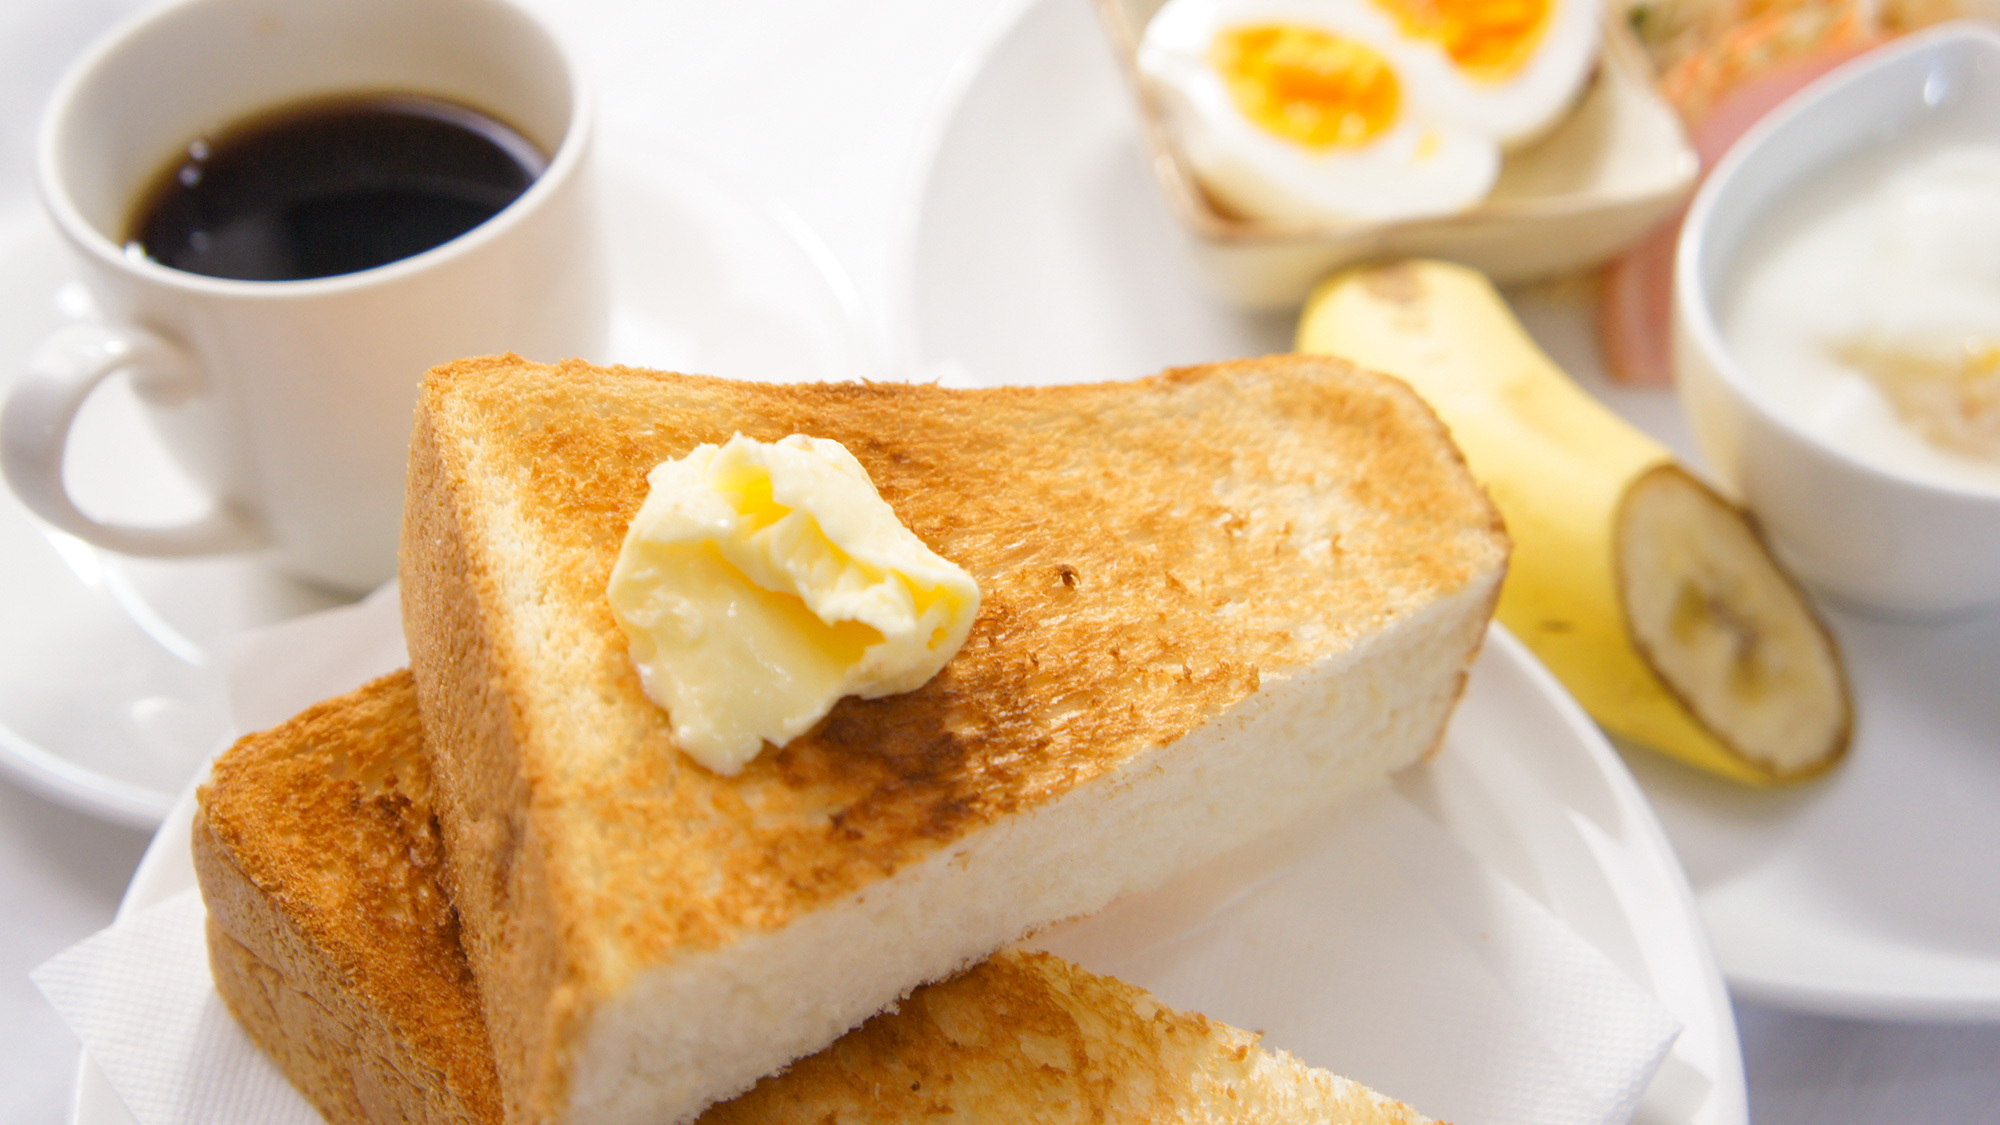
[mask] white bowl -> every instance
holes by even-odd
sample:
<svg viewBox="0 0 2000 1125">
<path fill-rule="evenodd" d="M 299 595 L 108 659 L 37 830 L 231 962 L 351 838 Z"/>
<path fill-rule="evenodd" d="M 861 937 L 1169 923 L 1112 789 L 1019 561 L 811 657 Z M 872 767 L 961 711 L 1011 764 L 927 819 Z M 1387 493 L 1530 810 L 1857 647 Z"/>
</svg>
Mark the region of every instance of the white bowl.
<svg viewBox="0 0 2000 1125">
<path fill-rule="evenodd" d="M 1341 266 L 1373 258 L 1440 257 L 1478 268 L 1500 282 L 1568 274 L 1605 261 L 1667 216 L 1685 198 L 1700 164 L 1678 118 L 1654 88 L 1653 75 L 1616 2 L 1607 4 L 1604 42 L 1596 74 L 1569 115 L 1541 140 L 1504 158 L 1498 182 L 1487 199 L 1463 214 L 1425 219 L 1314 224 L 1262 222 L 1224 214 L 1209 201 L 1174 145 L 1161 108 L 1136 69 L 1137 46 L 1145 26 L 1165 0 L 1097 0 L 1097 6 L 1141 112 L 1154 175 L 1211 288 L 1231 304 L 1254 310 L 1295 310 L 1319 280 Z"/>
<path fill-rule="evenodd" d="M 1746 134 L 1702 184 L 1676 247 L 1674 363 L 1683 410 L 1710 465 L 1756 514 L 1779 553 L 1809 582 L 1858 607 L 1897 616 L 1936 617 L 2000 604 L 2000 491 L 1931 481 L 1861 460 L 1807 430 L 1775 406 L 1774 396 L 1743 371 L 1726 346 L 1714 308 L 1746 237 L 1797 188 L 1869 149 L 1933 128 L 2000 141 L 2000 32 L 1984 24 L 1953 23 L 1921 33 L 1857 59 L 1809 85 Z"/>
</svg>

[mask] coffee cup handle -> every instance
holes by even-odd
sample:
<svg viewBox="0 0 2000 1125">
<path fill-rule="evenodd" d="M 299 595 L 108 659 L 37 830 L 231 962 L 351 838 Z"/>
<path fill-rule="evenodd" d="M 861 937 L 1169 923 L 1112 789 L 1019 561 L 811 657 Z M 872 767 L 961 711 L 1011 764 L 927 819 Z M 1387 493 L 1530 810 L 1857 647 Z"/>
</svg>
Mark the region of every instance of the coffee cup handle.
<svg viewBox="0 0 2000 1125">
<path fill-rule="evenodd" d="M 153 527 L 100 522 L 80 510 L 70 498 L 63 480 L 63 458 L 71 426 L 83 404 L 102 381 L 117 373 L 128 373 L 141 393 L 154 402 L 169 404 L 192 395 L 202 385 L 202 370 L 184 350 L 155 333 L 133 325 L 81 322 L 61 328 L 38 349 L 0 414 L 0 465 L 10 486 L 26 506 L 53 526 L 95 545 L 125 554 L 172 557 L 225 553 L 262 546 L 268 539 L 255 520 L 237 505 L 224 501 L 206 516 L 181 525 Z"/>
</svg>

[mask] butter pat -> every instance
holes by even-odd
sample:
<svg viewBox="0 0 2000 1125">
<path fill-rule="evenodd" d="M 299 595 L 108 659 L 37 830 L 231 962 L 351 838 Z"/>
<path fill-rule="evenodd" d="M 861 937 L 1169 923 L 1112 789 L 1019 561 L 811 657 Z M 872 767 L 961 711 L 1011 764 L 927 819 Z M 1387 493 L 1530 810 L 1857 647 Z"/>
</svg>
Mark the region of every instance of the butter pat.
<svg viewBox="0 0 2000 1125">
<path fill-rule="evenodd" d="M 709 443 L 648 473 L 649 493 L 629 529 L 606 591 L 647 696 L 666 710 L 681 749 L 716 773 L 734 776 L 769 742 L 781 746 L 810 729 L 845 695 L 875 698 L 916 689 L 932 678 L 962 646 L 979 606 L 979 587 L 963 569 L 936 554 L 900 522 L 856 459 L 836 441 L 796 435 L 769 444 L 737 435 L 719 447 Z"/>
</svg>

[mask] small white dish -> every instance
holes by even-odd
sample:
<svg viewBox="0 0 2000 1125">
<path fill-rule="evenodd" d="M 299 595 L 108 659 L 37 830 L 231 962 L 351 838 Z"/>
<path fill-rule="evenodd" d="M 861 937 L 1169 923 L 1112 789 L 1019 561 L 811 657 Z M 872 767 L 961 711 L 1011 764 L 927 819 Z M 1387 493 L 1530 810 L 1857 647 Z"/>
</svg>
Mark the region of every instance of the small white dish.
<svg viewBox="0 0 2000 1125">
<path fill-rule="evenodd" d="M 1777 550 L 1808 581 L 1837 597 L 1878 612 L 1933 619 L 2000 604 L 2000 490 L 1929 479 L 1860 457 L 1812 432 L 1734 357 L 1720 328 L 1717 303 L 1729 285 L 1747 238 L 1803 184 L 1826 177 L 1859 153 L 1927 132 L 2000 143 L 2000 30 L 1970 22 L 1944 25 L 1871 52 L 1810 84 L 1747 133 L 1707 178 L 1691 207 L 1678 244 L 1674 299 L 1674 363 L 1683 406 L 1709 465 L 1756 513 Z"/>
<path fill-rule="evenodd" d="M 0 774 L 50 799 L 118 823 L 144 828 L 158 824 L 188 780 L 232 733 L 223 668 L 235 637 L 249 629 L 337 604 L 335 598 L 285 577 L 255 554 L 181 561 L 122 558 L 45 527 L 0 487 L 0 619 L 8 624 L 0 655 Z M 852 285 L 806 227 L 775 202 L 670 143 L 607 131 L 600 151 L 612 261 L 613 318 L 610 354 L 598 360 L 774 380 L 861 378 L 877 370 Z M 199 513 L 207 502 L 161 447 L 122 381 L 114 381 L 85 408 L 67 471 L 75 495 L 100 515 L 156 523 Z M 31 200 L 19 196 L 0 215 L 0 392 L 19 372 L 29 350 L 67 317 L 89 315 L 88 301 L 71 275 L 65 251 Z"/>
<path fill-rule="evenodd" d="M 1143 28 L 1165 0 L 1096 0 L 1140 116 L 1157 186 L 1200 267 L 1201 276 L 1223 299 L 1247 309 L 1275 310 L 1299 307 L 1315 282 L 1342 265 L 1369 258 L 1432 257 L 1464 262 L 1502 281 L 1564 274 L 1602 262 L 1640 236 L 1679 204 L 1691 186 L 1700 163 L 1675 113 L 1657 93 L 1643 53 L 1621 18 L 1622 5 L 1608 3 L 1598 72 L 1572 111 L 1545 137 L 1504 159 L 1498 182 L 1486 200 L 1460 215 L 1416 220 L 1319 225 L 1262 222 L 1224 214 L 1209 201 L 1178 152 L 1157 101 L 1139 78 L 1135 57 Z"/>
<path fill-rule="evenodd" d="M 1322 825 L 1226 859 L 1162 890 L 1041 936 L 1046 944 L 1101 971 L 1113 971 L 1178 1003 L 1269 1032 L 1275 1042 L 1449 1117 L 1474 1119 L 1452 1108 L 1483 1104 L 1506 1120 L 1540 1120 L 1521 1106 L 1562 1102 L 1537 1092 L 1563 1084 L 1561 1068 L 1490 1073 L 1494 1055 L 1548 1059 L 1591 1050 L 1592 1036 L 1631 1032 L 1628 1003 L 1603 1004 L 1545 989 L 1609 969 L 1664 1007 L 1683 1029 L 1641 1100 L 1636 1121 L 1736 1125 L 1746 1120 L 1742 1074 L 1730 1009 L 1677 866 L 1636 787 L 1586 718 L 1512 638 L 1497 630 L 1480 656 L 1441 750 L 1430 763 L 1399 778 L 1396 793 L 1370 796 L 1388 837 L 1445 844 L 1428 862 L 1379 845 L 1382 835 L 1341 831 L 1341 812 Z M 398 634 L 393 600 L 286 626 L 288 634 L 309 628 L 314 643 L 370 656 L 346 668 L 339 685 L 395 664 Z M 119 907 L 121 919 L 195 885 L 187 838 L 195 801 L 188 790 L 158 832 Z M 1383 915 L 1347 912 L 1322 929 L 1277 926 L 1304 940 L 1260 942 L 1235 915 L 1241 905 L 1305 917 L 1324 910 L 1328 882 L 1356 897 L 1376 888 Z M 87 1058 L 79 1070 L 73 1125 L 127 1125 L 133 1118 Z M 291 699 L 311 676 L 296 642 L 276 647 L 243 672 L 277 680 L 247 695 Z M 1523 891 L 1575 936 L 1510 924 L 1508 909 L 1483 915 L 1462 892 L 1501 893 L 1507 882 Z M 1494 997 L 1478 987 L 1502 989 L 1549 1041 L 1491 1040 Z M 1500 919 L 1501 934 L 1478 934 L 1481 917 Z M 1591 1027 L 1547 1018 L 1553 1012 L 1578 1013 Z M 1439 963 L 1460 971 L 1442 982 L 1432 976 Z M 1593 947 L 1610 965 L 1575 947 L 1576 937 Z M 1408 881 L 1418 872 L 1443 879 L 1419 885 Z M 337 690 L 323 681 L 300 697 Z M 1446 945 L 1411 945 L 1411 933 Z M 1259 973 L 1283 958 L 1283 972 Z"/>
</svg>

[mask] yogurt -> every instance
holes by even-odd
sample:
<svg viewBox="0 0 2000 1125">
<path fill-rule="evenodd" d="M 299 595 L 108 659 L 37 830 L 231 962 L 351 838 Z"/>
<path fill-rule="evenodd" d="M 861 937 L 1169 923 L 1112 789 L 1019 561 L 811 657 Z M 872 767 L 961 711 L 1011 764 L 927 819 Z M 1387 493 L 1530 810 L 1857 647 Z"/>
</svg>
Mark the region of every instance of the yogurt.
<svg viewBox="0 0 2000 1125">
<path fill-rule="evenodd" d="M 1768 406 L 1835 447 L 1878 467 L 1933 483 L 2000 492 L 2000 140 L 1920 135 L 1872 151 L 1833 170 L 1780 203 L 1743 244 L 1717 306 L 1719 326 L 1741 369 Z"/>
</svg>

